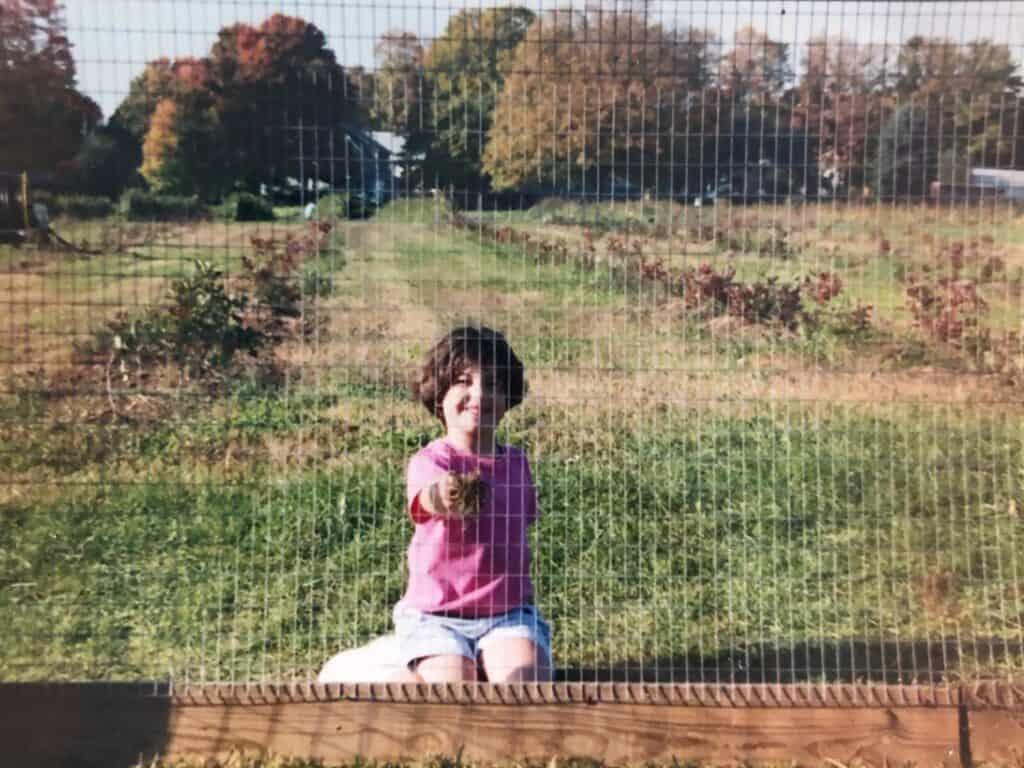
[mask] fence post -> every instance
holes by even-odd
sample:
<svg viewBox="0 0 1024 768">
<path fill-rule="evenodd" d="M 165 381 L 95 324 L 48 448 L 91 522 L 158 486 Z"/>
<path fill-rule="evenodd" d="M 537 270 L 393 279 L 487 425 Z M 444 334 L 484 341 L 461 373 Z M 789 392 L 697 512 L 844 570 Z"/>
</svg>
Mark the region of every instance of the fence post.
<svg viewBox="0 0 1024 768">
<path fill-rule="evenodd" d="M 29 213 L 29 195 L 28 176 L 27 171 L 23 171 L 21 175 L 21 192 L 24 223 L 26 234 L 31 229 L 31 225 Z"/>
</svg>

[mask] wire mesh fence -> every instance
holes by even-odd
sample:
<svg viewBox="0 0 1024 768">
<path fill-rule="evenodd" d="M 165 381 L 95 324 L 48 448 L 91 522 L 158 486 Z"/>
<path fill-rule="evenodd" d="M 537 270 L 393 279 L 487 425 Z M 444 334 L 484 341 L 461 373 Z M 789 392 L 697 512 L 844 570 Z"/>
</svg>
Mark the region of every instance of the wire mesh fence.
<svg viewBox="0 0 1024 768">
<path fill-rule="evenodd" d="M 422 521 L 409 516 L 409 458 L 452 430 L 409 395 L 427 352 L 453 326 L 482 324 L 502 331 L 525 366 L 528 394 L 502 418 L 497 441 L 527 455 L 539 513 L 528 534 L 534 603 L 547 621 L 557 679 L 744 682 L 841 681 L 936 682 L 1020 675 L 1024 661 L 1024 345 L 1024 131 L 1022 3 L 686 2 L 491 5 L 214 2 L 2 0 L 0 22 L 0 294 L 7 310 L 0 341 L 4 412 L 0 514 L 0 676 L 7 680 L 291 681 L 312 679 L 331 656 L 393 632 L 392 609 L 406 594 Z M 523 578 L 502 555 L 513 537 L 493 505 L 470 529 L 444 521 L 447 545 L 476 545 L 478 579 Z M 465 595 L 444 570 L 432 584 Z"/>
</svg>

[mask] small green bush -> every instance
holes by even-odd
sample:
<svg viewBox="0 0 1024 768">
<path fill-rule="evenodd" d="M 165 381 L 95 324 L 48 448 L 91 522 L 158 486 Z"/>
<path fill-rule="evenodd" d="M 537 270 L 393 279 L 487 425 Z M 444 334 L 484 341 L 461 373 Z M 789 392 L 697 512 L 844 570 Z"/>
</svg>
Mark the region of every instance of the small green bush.
<svg viewBox="0 0 1024 768">
<path fill-rule="evenodd" d="M 344 193 L 334 193 L 320 198 L 317 204 L 317 217 L 323 220 L 365 218 L 366 211 L 361 200 L 357 197 Z"/>
<path fill-rule="evenodd" d="M 250 193 L 241 193 L 238 197 L 236 205 L 236 221 L 270 221 L 274 219 L 274 213 L 272 205 L 269 202 L 258 196 Z"/>
<path fill-rule="evenodd" d="M 51 215 L 63 214 L 78 219 L 91 219 L 102 218 L 114 214 L 116 210 L 113 202 L 110 198 L 103 196 L 77 195 L 57 195 L 47 204 Z"/>
<path fill-rule="evenodd" d="M 121 314 L 97 335 L 86 354 L 108 356 L 126 382 L 130 380 L 132 369 L 141 371 L 151 364 L 173 361 L 192 378 L 204 378 L 222 371 L 230 366 L 237 352 L 247 352 L 254 357 L 267 340 L 262 331 L 247 324 L 244 315 L 249 298 L 244 295 L 229 295 L 221 271 L 198 259 L 192 274 L 172 283 L 169 306 L 154 308 L 141 316 L 131 317 Z"/>
<path fill-rule="evenodd" d="M 321 258 L 312 260 L 303 265 L 302 274 L 302 291 L 304 296 L 316 298 L 328 297 L 334 294 L 335 287 L 333 273 L 339 270 L 344 264 L 344 257 L 335 257 L 331 259 Z"/>
<path fill-rule="evenodd" d="M 230 195 L 218 208 L 218 216 L 224 220 L 237 222 L 272 221 L 275 217 L 272 205 L 267 201 L 257 195 L 246 192 L 240 192 Z"/>
<path fill-rule="evenodd" d="M 136 189 L 125 192 L 120 201 L 121 212 L 130 220 L 137 221 L 161 220 L 166 221 L 185 220 L 201 217 L 207 213 L 206 207 L 194 196 L 179 196 L 158 194 Z"/>
<path fill-rule="evenodd" d="M 340 218 L 348 218 L 349 202 L 349 197 L 345 194 L 338 193 L 325 196 L 321 198 L 317 203 L 316 214 L 317 218 L 329 220 Z"/>
</svg>

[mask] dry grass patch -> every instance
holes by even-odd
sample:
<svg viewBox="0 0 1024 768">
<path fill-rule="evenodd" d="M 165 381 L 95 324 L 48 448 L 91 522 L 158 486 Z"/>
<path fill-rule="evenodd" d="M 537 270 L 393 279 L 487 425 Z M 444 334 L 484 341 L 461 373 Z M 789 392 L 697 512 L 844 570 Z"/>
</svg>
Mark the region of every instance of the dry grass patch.
<svg viewBox="0 0 1024 768">
<path fill-rule="evenodd" d="M 1017 414 L 1024 405 L 1024 392 L 1004 388 L 996 376 L 964 376 L 936 369 L 895 372 L 796 370 L 778 363 L 771 367 L 764 360 L 764 367 L 724 372 L 709 368 L 619 371 L 582 369 L 573 371 L 545 368 L 529 371 L 530 397 L 557 407 L 584 408 L 613 403 L 612 408 L 626 412 L 660 406 L 693 408 L 699 411 L 734 414 L 740 409 L 795 405 L 809 408 L 837 404 L 869 407 L 887 404 L 932 406 L 943 405 Z"/>
</svg>

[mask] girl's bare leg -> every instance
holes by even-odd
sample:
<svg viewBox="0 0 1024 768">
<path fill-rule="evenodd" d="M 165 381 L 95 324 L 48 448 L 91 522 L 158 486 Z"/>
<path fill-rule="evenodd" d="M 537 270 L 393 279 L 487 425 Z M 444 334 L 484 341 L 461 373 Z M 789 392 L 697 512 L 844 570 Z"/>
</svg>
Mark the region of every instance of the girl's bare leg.
<svg viewBox="0 0 1024 768">
<path fill-rule="evenodd" d="M 417 663 L 415 673 L 421 682 L 475 682 L 478 678 L 477 666 L 473 661 L 463 655 L 439 655 L 423 658 Z"/>
<path fill-rule="evenodd" d="M 540 647 L 530 640 L 523 638 L 495 639 L 487 644 L 481 643 L 480 658 L 487 680 L 493 683 L 508 682 L 550 682 L 553 674 L 550 661 Z"/>
</svg>

